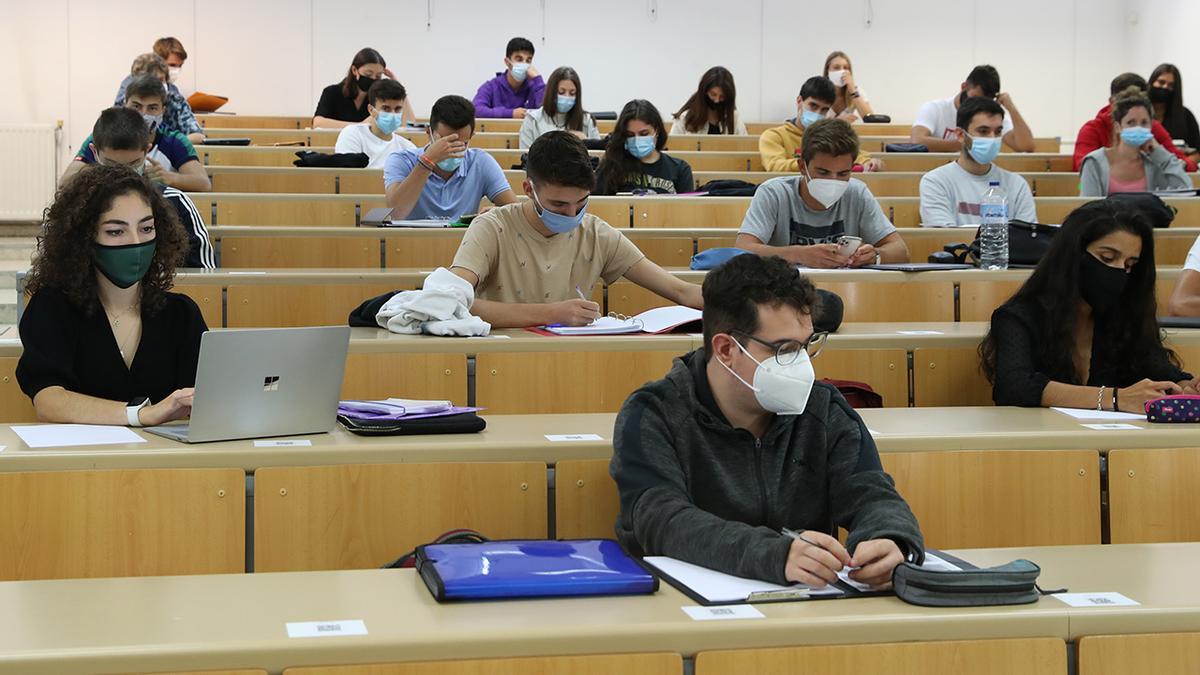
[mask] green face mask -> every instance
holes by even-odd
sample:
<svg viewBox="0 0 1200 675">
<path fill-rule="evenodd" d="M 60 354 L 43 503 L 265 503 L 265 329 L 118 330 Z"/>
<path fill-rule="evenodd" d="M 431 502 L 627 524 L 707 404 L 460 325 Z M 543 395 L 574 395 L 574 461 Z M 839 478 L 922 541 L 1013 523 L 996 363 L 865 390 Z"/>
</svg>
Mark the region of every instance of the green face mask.
<svg viewBox="0 0 1200 675">
<path fill-rule="evenodd" d="M 156 251 L 156 240 L 153 239 L 142 243 L 116 246 L 105 246 L 93 244 L 94 259 L 99 270 L 106 278 L 119 288 L 128 288 L 143 279 L 150 267 Z"/>
</svg>

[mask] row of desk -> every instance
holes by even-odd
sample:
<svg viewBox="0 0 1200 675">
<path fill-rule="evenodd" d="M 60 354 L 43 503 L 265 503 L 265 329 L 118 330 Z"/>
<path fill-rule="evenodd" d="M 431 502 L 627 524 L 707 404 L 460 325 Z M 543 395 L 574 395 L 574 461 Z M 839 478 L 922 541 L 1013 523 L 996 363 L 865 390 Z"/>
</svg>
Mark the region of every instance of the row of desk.
<svg viewBox="0 0 1200 675">
<path fill-rule="evenodd" d="M 310 146 L 334 146 L 341 130 L 300 129 L 296 130 L 243 128 L 236 130 L 213 130 L 205 132 L 208 138 L 249 138 L 253 146 L 295 145 Z M 670 135 L 665 149 L 669 151 L 759 151 L 759 135 L 696 135 Z M 470 139 L 470 146 L 485 149 L 520 149 L 520 143 L 518 131 L 487 131 L 477 130 Z M 883 152 L 888 144 L 906 144 L 910 142 L 909 134 L 897 135 L 882 134 L 872 129 L 860 129 L 859 140 L 861 148 L 874 153 Z M 1040 153 L 1060 153 L 1061 138 L 1034 138 L 1034 151 Z M 398 132 L 420 147 L 430 142 L 428 134 L 424 129 L 403 129 Z M 1002 153 L 1015 153 L 1011 148 L 1003 146 Z"/>
<path fill-rule="evenodd" d="M 1022 673 L 1050 675 L 1066 672 L 1068 642 L 1077 642 L 1080 675 L 1138 672 L 1194 673 L 1200 658 L 1200 587 L 1187 571 L 1200 564 L 1200 543 L 954 550 L 953 554 L 983 567 L 1025 556 L 1042 566 L 1042 587 L 1065 587 L 1077 592 L 1116 591 L 1139 603 L 1133 606 L 1072 607 L 1051 596 L 1021 607 L 929 608 L 908 605 L 894 597 L 779 603 L 756 606 L 764 618 L 738 621 L 693 621 L 680 608 L 695 603 L 667 584 L 651 596 L 437 604 L 411 569 L 0 583 L 0 671 L 27 675 L 257 668 L 273 673 L 415 675 L 483 673 L 587 674 L 611 672 L 681 674 L 684 658 L 697 675 L 805 670 L 833 675 L 921 673 Z M 362 621 L 366 635 L 289 639 L 290 622 Z M 337 669 L 318 666 L 408 662 L 404 665 Z"/>
<path fill-rule="evenodd" d="M 379 169 L 362 169 L 295 167 L 207 166 L 206 170 L 212 182 L 212 189 L 216 192 L 289 193 L 314 194 L 382 194 L 384 190 L 383 171 Z M 856 174 L 855 178 L 864 182 L 876 197 L 919 195 L 920 180 L 926 172 L 916 171 L 886 171 Z M 1075 172 L 1027 172 L 1020 174 L 1029 185 L 1034 196 L 1079 196 L 1080 177 Z M 737 171 L 694 171 L 695 186 L 699 187 L 716 180 L 738 180 L 759 185 L 772 178 L 797 175 L 792 173 Z M 504 172 L 513 191 L 522 194 L 525 171 L 509 169 Z M 1200 182 L 1200 174 L 1192 174 L 1193 182 Z"/>
<path fill-rule="evenodd" d="M 632 391 L 644 383 L 664 377 L 675 357 L 704 345 L 700 334 L 552 337 L 516 330 L 498 331 L 493 338 L 448 338 L 396 335 L 381 329 L 355 328 L 352 333 L 342 392 L 343 399 L 374 399 L 392 396 L 449 400 L 483 406 L 498 414 L 595 412 L 616 411 Z M 937 322 L 925 324 L 849 323 L 832 335 L 814 365 L 818 377 L 866 382 L 873 387 L 889 407 L 990 405 L 991 388 L 979 370 L 977 348 L 988 327 L 984 322 Z M 8 422 L 33 420 L 33 407 L 17 385 L 15 371 L 22 350 L 18 339 L 0 338 L 0 408 Z M 1200 362 L 1200 331 L 1171 330 L 1166 339 L 1188 369 Z"/>
<path fill-rule="evenodd" d="M 201 163 L 207 166 L 242 166 L 279 167 L 292 166 L 298 152 L 334 153 L 334 146 L 225 146 L 201 145 L 196 148 Z M 672 157 L 686 161 L 693 171 L 764 171 L 761 154 L 756 150 L 728 151 L 717 150 L 689 151 L 670 152 Z M 1052 152 L 1048 153 L 1002 153 L 997 163 L 1003 168 L 1017 172 L 1040 171 L 1073 171 L 1073 156 Z M 883 153 L 877 156 L 885 161 L 887 171 L 926 171 L 953 160 L 957 156 L 950 153 Z M 502 168 L 512 168 L 521 164 L 521 158 L 525 151 L 517 149 L 485 148 L 487 152 L 495 158 Z M 588 153 L 595 158 L 601 158 L 604 151 L 594 150 Z"/>
<path fill-rule="evenodd" d="M 466 228 L 371 228 L 219 225 L 207 228 L 216 252 L 218 266 L 224 268 L 433 268 L 451 263 L 466 232 Z M 707 249 L 735 246 L 737 228 L 661 228 L 637 227 L 622 231 L 650 260 L 664 267 L 688 267 L 694 255 Z M 930 254 L 951 243 L 968 243 L 975 238 L 975 228 L 908 228 L 901 233 L 913 262 L 926 261 Z M 1181 267 L 1200 233 L 1200 227 L 1174 227 L 1154 230 L 1156 264 L 1168 267 Z"/>
<path fill-rule="evenodd" d="M 192 200 L 210 225 L 359 226 L 369 210 L 387 206 L 383 194 L 209 193 L 191 193 Z M 663 196 L 596 196 L 589 199 L 588 211 L 617 228 L 733 228 L 740 227 L 752 197 L 735 197 L 667 195 Z M 905 229 L 921 227 L 920 197 L 877 197 L 882 212 L 895 227 Z M 1093 199 L 1077 197 L 1035 197 L 1034 201 L 1040 222 L 1061 223 L 1069 213 Z M 1164 200 L 1178 211 L 1174 224 L 1183 227 L 1200 224 L 1200 197 L 1173 197 Z"/>
</svg>

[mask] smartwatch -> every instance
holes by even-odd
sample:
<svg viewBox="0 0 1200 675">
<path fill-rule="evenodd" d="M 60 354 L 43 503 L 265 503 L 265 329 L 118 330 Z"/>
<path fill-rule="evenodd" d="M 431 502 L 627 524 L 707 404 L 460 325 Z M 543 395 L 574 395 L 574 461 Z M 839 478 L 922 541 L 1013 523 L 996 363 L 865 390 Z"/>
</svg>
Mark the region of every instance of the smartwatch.
<svg viewBox="0 0 1200 675">
<path fill-rule="evenodd" d="M 149 405 L 149 399 L 146 397 L 136 397 L 128 403 L 126 408 L 127 414 L 128 425 L 132 427 L 142 427 L 143 425 L 139 418 L 139 413 L 141 409 Z"/>
</svg>

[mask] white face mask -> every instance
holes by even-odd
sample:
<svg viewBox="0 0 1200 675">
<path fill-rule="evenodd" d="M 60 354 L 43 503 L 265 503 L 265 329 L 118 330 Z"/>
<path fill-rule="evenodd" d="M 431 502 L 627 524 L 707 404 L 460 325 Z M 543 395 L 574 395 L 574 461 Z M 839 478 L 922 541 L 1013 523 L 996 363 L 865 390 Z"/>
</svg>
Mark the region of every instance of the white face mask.
<svg viewBox="0 0 1200 675">
<path fill-rule="evenodd" d="M 844 70 L 831 70 L 828 74 L 828 78 L 836 87 L 840 87 L 844 86 L 844 80 L 848 71 Z"/>
<path fill-rule="evenodd" d="M 726 364 L 721 363 L 732 375 L 754 392 L 758 404 L 765 410 L 772 413 L 784 415 L 799 415 L 804 412 L 815 380 L 815 374 L 807 351 L 802 351 L 794 362 L 785 366 L 780 364 L 773 356 L 761 362 L 754 359 L 741 343 L 735 341 L 741 351 L 749 358 L 757 364 L 752 384 L 748 383 Z"/>
<path fill-rule="evenodd" d="M 812 179 L 807 173 L 804 177 L 808 186 L 808 190 L 812 197 L 822 204 L 826 208 L 830 208 L 840 200 L 848 188 L 849 181 L 826 179 Z"/>
<path fill-rule="evenodd" d="M 168 80 L 171 83 L 177 83 L 181 71 L 181 67 L 169 67 L 168 70 L 169 75 Z"/>
</svg>

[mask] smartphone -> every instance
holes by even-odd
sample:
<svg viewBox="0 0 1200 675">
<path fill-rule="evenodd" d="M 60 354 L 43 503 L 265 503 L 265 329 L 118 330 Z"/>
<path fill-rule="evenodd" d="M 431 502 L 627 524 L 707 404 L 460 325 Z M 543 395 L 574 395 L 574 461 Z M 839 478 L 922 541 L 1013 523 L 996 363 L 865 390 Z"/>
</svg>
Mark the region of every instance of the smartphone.
<svg viewBox="0 0 1200 675">
<path fill-rule="evenodd" d="M 862 244 L 862 237 L 848 236 L 838 237 L 837 244 L 839 247 L 838 252 L 839 256 L 850 258 L 854 253 Z"/>
</svg>

